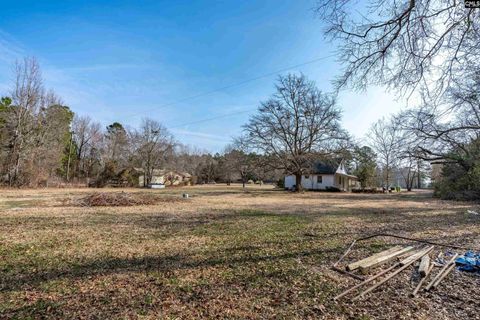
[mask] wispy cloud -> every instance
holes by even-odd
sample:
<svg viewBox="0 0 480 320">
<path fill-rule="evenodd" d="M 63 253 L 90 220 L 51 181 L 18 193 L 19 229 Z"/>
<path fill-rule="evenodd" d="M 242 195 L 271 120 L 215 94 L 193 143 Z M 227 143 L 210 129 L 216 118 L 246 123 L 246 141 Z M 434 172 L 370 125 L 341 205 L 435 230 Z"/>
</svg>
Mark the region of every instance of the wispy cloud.
<svg viewBox="0 0 480 320">
<path fill-rule="evenodd" d="M 151 68 L 153 67 L 146 64 L 101 64 L 99 65 L 91 65 L 72 67 L 64 68 L 61 70 L 68 72 L 76 73 L 87 72 L 99 72 L 116 70 L 133 69 L 147 68 Z"/>
<path fill-rule="evenodd" d="M 0 60 L 8 64 L 12 63 L 17 59 L 25 55 L 25 49 L 7 33 L 0 29 Z"/>
<path fill-rule="evenodd" d="M 227 142 L 231 141 L 231 139 L 225 136 L 206 133 L 202 132 L 185 130 L 181 129 L 171 129 L 172 133 L 180 135 L 184 135 L 208 140 L 220 142 Z"/>
</svg>

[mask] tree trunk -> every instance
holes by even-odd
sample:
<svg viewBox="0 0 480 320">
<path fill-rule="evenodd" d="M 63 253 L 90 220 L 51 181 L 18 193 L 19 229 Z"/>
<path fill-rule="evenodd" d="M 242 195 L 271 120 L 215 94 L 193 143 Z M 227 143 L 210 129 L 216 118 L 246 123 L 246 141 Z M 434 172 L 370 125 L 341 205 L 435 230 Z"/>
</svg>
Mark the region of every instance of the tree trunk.
<svg viewBox="0 0 480 320">
<path fill-rule="evenodd" d="M 300 192 L 303 191 L 302 184 L 301 186 L 302 175 L 301 173 L 297 173 L 296 175 L 295 173 L 296 182 L 296 186 L 295 190 L 296 192 Z"/>
<path fill-rule="evenodd" d="M 417 160 L 417 188 L 420 189 L 421 189 L 421 179 L 420 168 L 420 164 Z"/>
</svg>

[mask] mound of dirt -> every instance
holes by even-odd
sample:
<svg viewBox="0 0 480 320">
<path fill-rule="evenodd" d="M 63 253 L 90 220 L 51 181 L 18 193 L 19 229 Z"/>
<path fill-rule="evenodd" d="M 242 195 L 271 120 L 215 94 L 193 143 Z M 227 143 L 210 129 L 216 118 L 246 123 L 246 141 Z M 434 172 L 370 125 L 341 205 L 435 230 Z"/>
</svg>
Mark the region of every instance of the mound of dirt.
<svg viewBox="0 0 480 320">
<path fill-rule="evenodd" d="M 100 193 L 97 192 L 86 196 L 81 198 L 76 201 L 76 204 L 80 206 L 86 206 L 90 207 L 101 206 L 125 206 L 148 205 L 152 205 L 161 202 L 174 202 L 180 200 L 175 198 L 168 198 L 162 197 L 162 198 L 151 195 L 134 194 L 125 192 L 115 193 L 104 192 Z"/>
</svg>

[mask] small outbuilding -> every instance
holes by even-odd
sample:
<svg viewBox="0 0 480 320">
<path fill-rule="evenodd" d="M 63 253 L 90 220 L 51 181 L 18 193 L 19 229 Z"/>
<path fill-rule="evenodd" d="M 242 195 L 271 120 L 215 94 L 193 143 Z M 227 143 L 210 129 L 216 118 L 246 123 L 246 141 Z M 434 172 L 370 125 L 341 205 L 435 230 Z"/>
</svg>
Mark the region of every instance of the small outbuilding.
<svg viewBox="0 0 480 320">
<path fill-rule="evenodd" d="M 152 177 L 150 183 L 152 185 L 161 185 L 170 186 L 185 185 L 191 183 L 191 175 L 187 173 L 183 172 L 178 172 L 170 170 L 160 169 L 153 169 L 152 173 Z M 138 180 L 138 186 L 141 187 L 147 186 L 145 184 L 145 177 L 144 170 L 140 168 L 135 168 L 140 174 Z"/>
<path fill-rule="evenodd" d="M 344 160 L 334 160 L 330 161 L 318 161 L 313 164 L 309 173 L 302 175 L 301 180 L 302 189 L 313 190 L 331 190 L 350 191 L 358 186 L 358 178 L 355 176 L 347 173 Z M 296 189 L 296 179 L 295 175 L 285 175 L 284 185 L 286 189 L 291 190 Z"/>
</svg>

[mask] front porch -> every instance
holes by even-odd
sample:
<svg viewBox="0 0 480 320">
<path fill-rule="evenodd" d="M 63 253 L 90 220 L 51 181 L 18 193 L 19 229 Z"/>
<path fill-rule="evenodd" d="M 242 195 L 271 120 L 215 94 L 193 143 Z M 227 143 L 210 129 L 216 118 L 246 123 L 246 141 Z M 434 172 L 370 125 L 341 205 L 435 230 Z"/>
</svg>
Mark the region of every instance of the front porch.
<svg viewBox="0 0 480 320">
<path fill-rule="evenodd" d="M 340 173 L 335 173 L 334 178 L 334 186 L 339 189 L 343 191 L 350 191 L 358 186 L 358 179 L 356 176 Z"/>
</svg>

